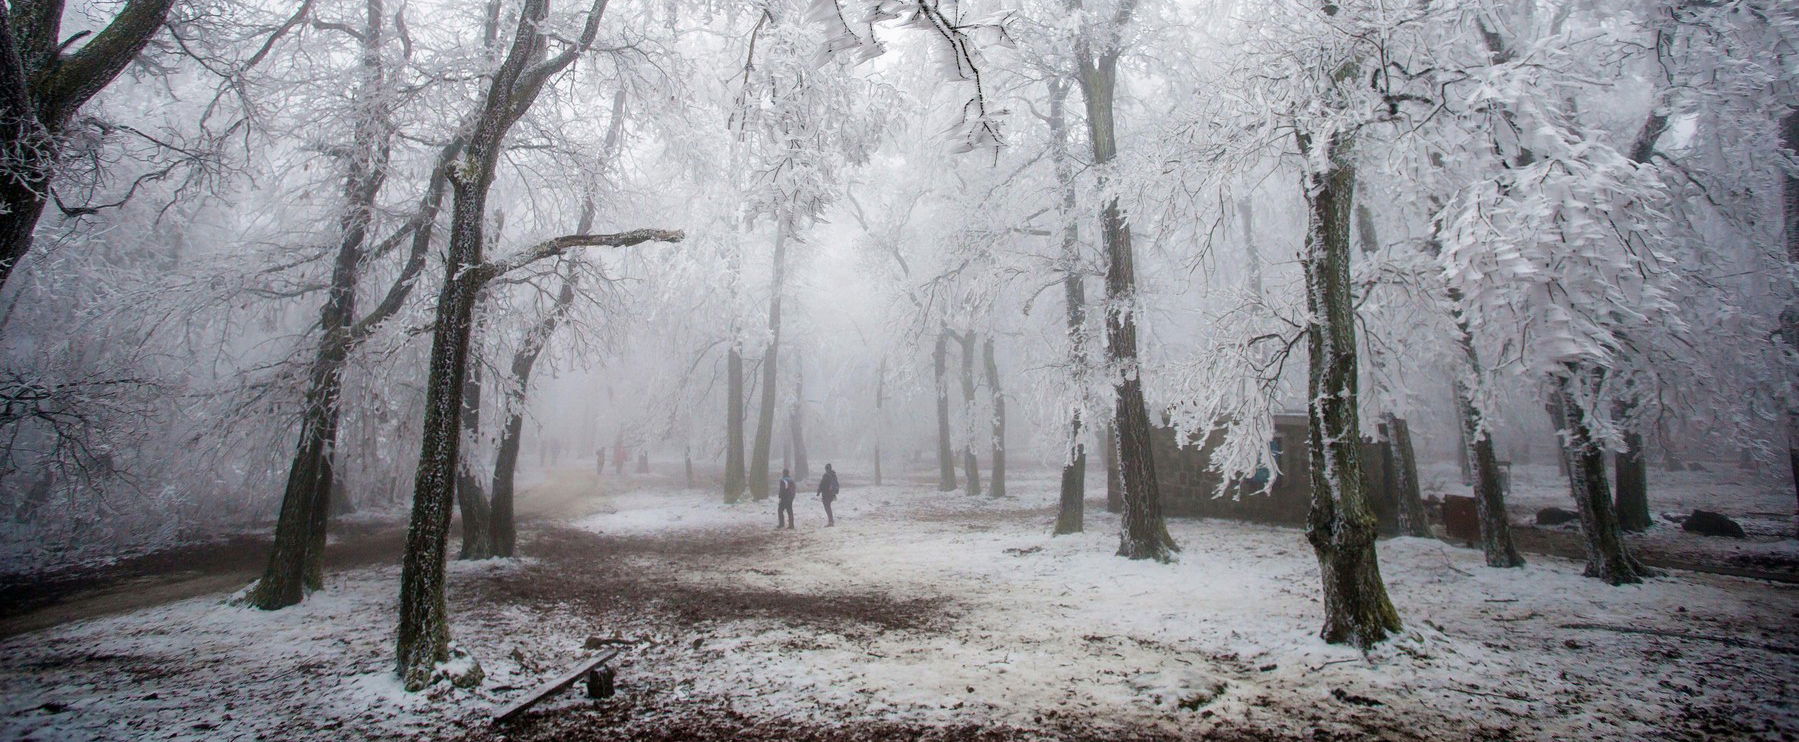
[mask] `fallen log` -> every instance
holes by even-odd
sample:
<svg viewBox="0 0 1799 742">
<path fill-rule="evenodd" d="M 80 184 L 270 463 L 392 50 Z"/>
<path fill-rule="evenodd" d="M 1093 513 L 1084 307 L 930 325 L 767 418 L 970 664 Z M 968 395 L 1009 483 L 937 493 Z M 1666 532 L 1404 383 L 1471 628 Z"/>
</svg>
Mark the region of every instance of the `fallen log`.
<svg viewBox="0 0 1799 742">
<path fill-rule="evenodd" d="M 614 650 L 603 655 L 598 655 L 585 659 L 563 674 L 541 685 L 507 707 L 495 716 L 493 724 L 497 726 L 511 720 L 546 698 L 569 687 L 584 676 L 588 677 L 590 695 L 610 694 L 613 671 L 605 665 L 619 655 L 622 650 Z"/>
</svg>

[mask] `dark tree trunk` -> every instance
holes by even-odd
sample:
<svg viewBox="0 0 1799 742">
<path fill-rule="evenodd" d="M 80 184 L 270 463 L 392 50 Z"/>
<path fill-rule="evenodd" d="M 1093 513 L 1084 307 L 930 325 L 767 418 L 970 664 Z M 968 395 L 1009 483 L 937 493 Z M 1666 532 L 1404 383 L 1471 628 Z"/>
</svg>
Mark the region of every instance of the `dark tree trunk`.
<svg viewBox="0 0 1799 742">
<path fill-rule="evenodd" d="M 575 299 L 576 273 L 571 269 L 564 274 L 556 297 L 542 318 L 526 331 L 511 362 L 512 384 L 506 391 L 505 413 L 506 418 L 496 455 L 491 491 L 492 502 L 490 534 L 493 556 L 509 559 L 516 555 L 515 476 L 522 439 L 522 424 L 535 364 Z M 586 234 L 592 227 L 594 211 L 593 201 L 590 196 L 584 202 L 576 233 Z"/>
<path fill-rule="evenodd" d="M 579 42 L 567 45 L 554 56 L 545 57 L 548 39 L 538 31 L 548 13 L 548 0 L 524 0 L 511 48 L 488 82 L 479 106 L 466 128 L 465 151 L 452 176 L 453 207 L 444 281 L 437 303 L 427 383 L 423 435 L 401 577 L 399 623 L 396 635 L 395 668 L 407 691 L 422 690 L 440 677 L 439 665 L 450 659 L 451 649 L 444 592 L 445 562 L 451 503 L 459 459 L 462 390 L 466 377 L 473 307 L 485 277 L 482 270 L 486 201 L 505 136 L 513 123 L 525 114 L 549 78 L 566 67 L 593 42 L 606 0 L 594 0 Z M 472 660 L 448 678 L 458 685 L 475 685 L 485 675 Z"/>
<path fill-rule="evenodd" d="M 784 268 L 786 224 L 778 221 L 776 229 L 769 315 L 770 340 L 762 361 L 761 402 L 753 452 L 750 464 L 750 488 L 754 501 L 766 500 L 769 492 L 769 458 L 772 452 L 775 405 L 777 398 L 777 366 L 780 331 L 781 298 L 784 287 Z"/>
<path fill-rule="evenodd" d="M 1616 490 L 1614 504 L 1621 528 L 1626 531 L 1639 532 L 1648 530 L 1653 522 L 1647 498 L 1647 471 L 1643 437 L 1632 424 L 1623 435 L 1625 450 L 1614 453 L 1615 486 Z M 1617 416 L 1621 419 L 1627 419 L 1632 413 L 1631 405 L 1622 403 L 1617 406 Z"/>
<path fill-rule="evenodd" d="M 307 590 L 323 587 L 323 555 L 333 487 L 337 480 L 335 446 L 339 424 L 343 368 L 355 341 L 355 294 L 375 204 L 387 172 L 386 164 L 392 130 L 379 99 L 384 95 L 385 73 L 379 56 L 382 42 L 383 12 L 380 0 L 368 0 L 362 39 L 360 99 L 365 104 L 352 135 L 356 139 L 347 160 L 339 243 L 327 297 L 320 314 L 321 339 L 310 369 L 299 439 L 282 500 L 274 540 L 264 574 L 247 596 L 247 603 L 268 611 L 299 603 Z"/>
<path fill-rule="evenodd" d="M 9 9 L 0 9 L 0 158 L 9 164 L 7 177 L 0 179 L 0 288 L 4 288 L 12 272 L 31 248 L 35 227 L 48 201 L 60 153 L 58 138 L 80 107 L 112 82 L 162 28 L 174 0 L 128 0 L 108 24 L 71 52 L 63 51 L 85 33 L 64 37 L 61 27 L 64 14 L 63 0 L 12 2 Z"/>
<path fill-rule="evenodd" d="M 975 407 L 975 392 L 974 361 L 976 337 L 972 330 L 963 333 L 958 337 L 961 353 L 961 381 L 963 408 L 962 420 L 968 421 Z M 972 426 L 966 426 L 963 457 L 966 494 L 970 496 L 979 496 L 982 491 L 977 457 L 973 450 L 973 441 L 974 435 Z"/>
<path fill-rule="evenodd" d="M 946 376 L 947 372 L 946 364 L 948 329 L 944 328 L 939 331 L 933 351 L 934 385 L 935 383 L 939 472 L 938 491 L 954 491 L 957 485 L 950 443 L 950 429 L 948 413 L 948 393 Z"/>
<path fill-rule="evenodd" d="M 1071 375 L 1080 400 L 1070 416 L 1068 446 L 1064 454 L 1057 517 L 1052 533 L 1057 536 L 1084 531 L 1086 451 L 1083 441 L 1082 411 L 1085 407 L 1088 375 L 1084 287 L 1084 277 L 1079 249 L 1078 224 L 1076 216 L 1076 187 L 1072 160 L 1067 144 L 1066 99 L 1071 86 L 1068 81 L 1058 78 L 1050 81 L 1049 122 L 1053 163 L 1061 197 L 1058 217 L 1061 223 L 1062 270 Z"/>
<path fill-rule="evenodd" d="M 1489 567 L 1501 568 L 1522 567 L 1525 562 L 1514 545 L 1497 460 L 1490 432 L 1485 429 L 1480 411 L 1475 403 L 1472 391 L 1466 383 L 1457 381 L 1456 394 L 1463 441 L 1471 441 L 1470 451 L 1464 454 L 1471 460 L 1471 469 L 1485 561 Z M 1471 364 L 1477 363 L 1471 341 L 1464 328 L 1462 336 L 1463 348 Z"/>
<path fill-rule="evenodd" d="M 744 454 L 744 372 L 740 346 L 734 334 L 728 355 L 727 368 L 728 377 L 726 451 L 726 460 L 723 486 L 725 503 L 734 504 L 742 497 L 745 487 Z"/>
<path fill-rule="evenodd" d="M 993 413 L 992 424 L 990 474 L 988 488 L 989 497 L 1006 497 L 1005 478 L 1005 401 L 995 357 L 993 339 L 989 336 L 984 342 L 983 355 L 986 378 L 990 390 Z"/>
<path fill-rule="evenodd" d="M 1401 629 L 1401 622 L 1383 584 L 1375 547 L 1376 525 L 1364 488 L 1357 403 L 1357 358 L 1353 287 L 1350 276 L 1350 221 L 1355 179 L 1346 143 L 1337 133 L 1321 143 L 1299 134 L 1300 151 L 1312 162 L 1327 164 L 1323 173 L 1309 166 L 1303 187 L 1308 209 L 1308 230 L 1302 259 L 1310 320 L 1306 329 L 1309 366 L 1308 403 L 1311 504 L 1307 536 L 1316 553 L 1323 582 L 1325 620 L 1320 636 L 1329 643 L 1347 643 L 1366 649 Z"/>
<path fill-rule="evenodd" d="M 790 418 L 790 428 L 794 457 L 794 476 L 798 482 L 809 478 L 810 473 L 803 429 L 804 406 L 803 385 L 803 366 L 796 362 L 795 367 L 795 399 Z"/>
<path fill-rule="evenodd" d="M 1151 426 L 1142 389 L 1136 339 L 1134 259 L 1130 229 L 1118 207 L 1116 197 L 1106 200 L 1100 215 L 1102 240 L 1107 258 L 1105 282 L 1107 306 L 1106 321 L 1108 359 L 1117 370 L 1114 422 L 1118 439 L 1116 453 L 1123 486 L 1123 526 L 1118 554 L 1128 558 L 1170 561 L 1179 548 L 1168 533 L 1164 521 L 1150 437 Z M 1094 56 L 1083 42 L 1077 49 L 1080 71 L 1079 80 L 1086 106 L 1088 130 L 1096 167 L 1113 161 L 1116 151 L 1113 107 L 1118 53 L 1116 45 Z"/>
<path fill-rule="evenodd" d="M 1568 463 L 1570 489 L 1580 515 L 1587 555 L 1586 576 L 1599 578 L 1613 585 L 1640 583 L 1642 579 L 1657 574 L 1632 557 L 1624 541 L 1607 482 L 1604 449 L 1592 436 L 1587 421 L 1588 415 L 1566 387 L 1577 382 L 1581 375 L 1580 369 L 1569 368 L 1570 378 L 1562 379 L 1552 396 L 1551 407 L 1564 442 L 1565 452 L 1563 457 Z"/>
<path fill-rule="evenodd" d="M 1394 477 L 1392 482 L 1397 498 L 1400 532 L 1405 535 L 1428 538 L 1432 536 L 1423 503 L 1414 450 L 1407 420 L 1389 416 L 1388 422 L 1395 461 Z"/>
<path fill-rule="evenodd" d="M 463 403 L 460 420 L 464 446 L 455 481 L 455 492 L 462 525 L 462 542 L 457 559 L 474 560 L 490 558 L 494 555 L 491 523 L 492 511 L 473 460 L 480 450 L 472 446 L 479 438 L 483 386 L 481 368 L 477 365 L 466 372 L 463 387 Z"/>
</svg>

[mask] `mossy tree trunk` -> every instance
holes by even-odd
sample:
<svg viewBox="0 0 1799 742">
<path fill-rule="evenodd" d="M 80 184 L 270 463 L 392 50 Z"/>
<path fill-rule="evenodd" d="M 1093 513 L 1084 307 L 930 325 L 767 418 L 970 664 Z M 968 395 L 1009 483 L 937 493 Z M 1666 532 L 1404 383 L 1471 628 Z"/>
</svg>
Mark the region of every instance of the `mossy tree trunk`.
<svg viewBox="0 0 1799 742">
<path fill-rule="evenodd" d="M 1088 371 L 1084 274 L 1080 253 L 1076 213 L 1076 188 L 1073 159 L 1068 149 L 1066 102 L 1072 84 L 1068 80 L 1057 78 L 1050 81 L 1048 122 L 1052 141 L 1050 150 L 1058 187 L 1061 195 L 1058 216 L 1061 223 L 1061 259 L 1070 365 L 1078 400 L 1070 418 L 1067 447 L 1061 473 L 1057 518 L 1052 531 L 1055 536 L 1084 531 L 1085 480 L 1087 459 L 1082 414 L 1086 399 Z"/>
<path fill-rule="evenodd" d="M 1657 573 L 1633 558 L 1625 543 L 1607 481 L 1604 447 L 1592 436 L 1588 421 L 1589 412 L 1580 405 L 1570 387 L 1596 372 L 1570 366 L 1566 376 L 1556 381 L 1550 405 L 1562 438 L 1570 489 L 1580 516 L 1587 558 L 1586 576 L 1603 580 L 1612 585 L 1633 584 Z"/>
<path fill-rule="evenodd" d="M 1320 636 L 1326 641 L 1370 648 L 1402 627 L 1382 580 L 1375 545 L 1377 526 L 1364 489 L 1357 401 L 1358 373 L 1353 286 L 1350 276 L 1351 207 L 1355 181 L 1346 139 L 1333 133 L 1321 141 L 1300 132 L 1299 147 L 1310 163 L 1324 163 L 1308 167 L 1303 185 L 1309 217 L 1302 261 L 1307 293 L 1308 400 L 1311 501 L 1307 537 L 1315 551 L 1323 581 L 1324 624 Z"/>
<path fill-rule="evenodd" d="M 1123 487 L 1122 530 L 1118 554 L 1128 558 L 1170 561 L 1180 549 L 1166 530 L 1150 439 L 1150 421 L 1143 393 L 1138 361 L 1134 259 L 1130 228 L 1119 208 L 1117 197 L 1107 197 L 1100 213 L 1102 243 L 1107 259 L 1105 280 L 1107 353 L 1115 384 L 1114 422 L 1117 438 L 1116 455 Z M 1077 43 L 1078 79 L 1085 103 L 1088 130 L 1095 166 L 1104 166 L 1116 157 L 1114 106 L 1117 63 L 1120 51 L 1117 35 L 1127 16 L 1114 18 L 1104 47 L 1096 52 L 1087 39 Z"/>
</svg>

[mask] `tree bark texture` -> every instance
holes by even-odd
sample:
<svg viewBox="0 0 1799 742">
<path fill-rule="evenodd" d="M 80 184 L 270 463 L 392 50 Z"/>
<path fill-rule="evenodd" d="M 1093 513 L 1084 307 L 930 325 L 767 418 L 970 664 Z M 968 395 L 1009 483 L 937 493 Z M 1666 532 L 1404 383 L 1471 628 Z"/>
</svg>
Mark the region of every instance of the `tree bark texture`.
<svg viewBox="0 0 1799 742">
<path fill-rule="evenodd" d="M 308 375 L 308 387 L 301 415 L 300 435 L 284 492 L 273 543 L 265 572 L 246 598 L 248 603 L 264 610 L 274 610 L 301 602 L 306 590 L 322 588 L 324 549 L 332 495 L 337 480 L 335 446 L 341 417 L 339 402 L 344 367 L 355 342 L 355 294 L 377 197 L 385 181 L 393 129 L 382 101 L 387 79 L 380 58 L 384 13 L 380 0 L 367 0 L 360 61 L 361 75 L 357 98 L 361 103 L 353 132 L 354 142 L 345 163 L 344 206 L 339 225 L 339 241 L 327 295 L 320 312 L 320 339 Z"/>
<path fill-rule="evenodd" d="M 440 677 L 439 666 L 452 656 L 444 593 L 445 559 L 451 503 L 460 450 L 459 419 L 468 359 L 473 308 L 485 275 L 481 272 L 487 196 L 509 127 L 526 113 L 549 78 L 565 68 L 594 41 L 606 0 L 594 0 L 580 39 L 553 55 L 547 55 L 548 37 L 538 31 L 548 14 L 548 0 L 524 0 L 510 50 L 490 79 L 475 114 L 466 127 L 462 157 L 451 178 L 453 201 L 445 277 L 437 302 L 427 385 L 422 443 L 401 576 L 399 625 L 396 633 L 395 668 L 406 690 L 422 690 Z M 454 683 L 473 686 L 484 676 L 477 663 L 470 661 L 448 678 Z"/>
<path fill-rule="evenodd" d="M 1560 380 L 1552 395 L 1551 408 L 1563 441 L 1570 488 L 1580 516 L 1587 555 L 1587 564 L 1584 574 L 1616 585 L 1640 583 L 1643 578 L 1657 574 L 1632 557 L 1624 540 L 1607 482 L 1604 449 L 1593 437 L 1587 423 L 1588 413 L 1567 388 L 1581 377 L 1581 369 L 1570 368 L 1568 377 Z"/>
<path fill-rule="evenodd" d="M 1170 561 L 1179 548 L 1166 529 L 1152 452 L 1149 417 L 1142 389 L 1136 338 L 1134 257 L 1129 226 L 1120 211 L 1116 197 L 1108 197 L 1100 213 L 1102 241 L 1107 258 L 1105 282 L 1107 306 L 1106 323 L 1108 361 L 1114 378 L 1115 402 L 1114 423 L 1118 440 L 1116 452 L 1123 489 L 1123 526 L 1118 554 L 1128 558 Z M 1113 108 L 1118 54 L 1116 46 L 1094 56 L 1083 43 L 1077 50 L 1080 68 L 1079 81 L 1084 97 L 1094 164 L 1100 166 L 1113 161 L 1116 151 Z"/>
<path fill-rule="evenodd" d="M 1389 416 L 1390 443 L 1395 457 L 1395 475 L 1392 482 L 1398 502 L 1399 524 L 1400 532 L 1405 535 L 1427 538 L 1432 536 L 1423 502 L 1414 449 L 1407 420 Z"/>
<path fill-rule="evenodd" d="M 1302 259 L 1310 320 L 1306 328 L 1309 366 L 1308 397 L 1311 502 L 1307 536 L 1315 551 L 1323 581 L 1325 621 L 1320 636 L 1329 643 L 1348 643 L 1366 650 L 1402 627 L 1384 586 L 1375 549 L 1376 525 L 1364 488 L 1357 403 L 1358 372 L 1353 289 L 1350 276 L 1350 238 L 1354 177 L 1345 142 L 1336 134 L 1319 143 L 1303 133 L 1299 135 L 1300 150 L 1310 161 L 1328 163 L 1323 173 L 1309 167 L 1303 183 L 1308 210 L 1308 230 Z M 1328 147 L 1324 153 L 1314 153 L 1314 147 Z"/>
<path fill-rule="evenodd" d="M 1634 424 L 1625 430 L 1623 437 L 1624 450 L 1616 452 L 1613 457 L 1615 476 L 1615 493 L 1614 506 L 1622 530 L 1633 532 L 1647 531 L 1653 522 L 1647 496 L 1647 466 L 1643 436 Z M 1629 403 L 1619 403 L 1616 417 L 1628 420 L 1632 411 Z"/>
<path fill-rule="evenodd" d="M 1468 385 L 1458 380 L 1456 387 L 1456 396 L 1463 441 L 1469 441 L 1469 451 L 1463 454 L 1469 459 L 1481 532 L 1483 552 L 1487 566 L 1498 568 L 1520 567 L 1525 564 L 1514 543 L 1507 514 L 1496 454 L 1490 434 L 1484 427 L 1482 417 Z M 1464 335 L 1464 351 L 1472 353 L 1472 345 Z"/>
<path fill-rule="evenodd" d="M 1058 218 L 1061 223 L 1061 261 L 1069 352 L 1070 372 L 1080 400 L 1070 414 L 1068 446 L 1062 468 L 1057 517 L 1052 533 L 1058 535 L 1082 532 L 1084 527 L 1086 452 L 1083 440 L 1082 412 L 1086 405 L 1088 370 L 1084 274 L 1081 260 L 1076 211 L 1076 187 L 1072 157 L 1068 149 L 1066 101 L 1071 85 L 1066 79 L 1051 80 L 1048 120 L 1052 142 L 1050 150 L 1060 196 Z"/>
</svg>

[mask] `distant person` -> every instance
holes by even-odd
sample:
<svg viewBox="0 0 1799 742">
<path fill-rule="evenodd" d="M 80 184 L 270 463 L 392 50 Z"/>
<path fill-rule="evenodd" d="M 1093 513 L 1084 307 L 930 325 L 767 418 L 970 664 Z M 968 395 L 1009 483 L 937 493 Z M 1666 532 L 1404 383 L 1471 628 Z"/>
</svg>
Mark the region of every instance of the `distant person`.
<svg viewBox="0 0 1799 742">
<path fill-rule="evenodd" d="M 820 479 L 818 494 L 821 500 L 827 516 L 827 526 L 834 526 L 834 516 L 832 510 L 832 504 L 840 489 L 838 478 L 831 464 L 827 463 L 823 474 Z"/>
<path fill-rule="evenodd" d="M 778 509 L 777 516 L 778 520 L 777 529 L 785 527 L 790 530 L 794 528 L 794 516 L 793 505 L 797 492 L 797 487 L 788 470 L 784 468 L 778 484 Z"/>
<path fill-rule="evenodd" d="M 595 450 L 596 462 L 596 474 L 603 476 L 606 464 L 606 454 L 603 446 Z"/>
<path fill-rule="evenodd" d="M 622 440 L 615 443 L 613 461 L 614 459 L 615 473 L 620 474 L 624 473 L 625 462 L 627 455 Z"/>
</svg>

